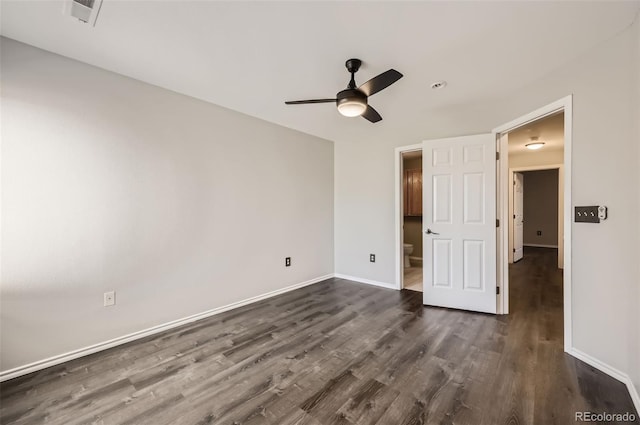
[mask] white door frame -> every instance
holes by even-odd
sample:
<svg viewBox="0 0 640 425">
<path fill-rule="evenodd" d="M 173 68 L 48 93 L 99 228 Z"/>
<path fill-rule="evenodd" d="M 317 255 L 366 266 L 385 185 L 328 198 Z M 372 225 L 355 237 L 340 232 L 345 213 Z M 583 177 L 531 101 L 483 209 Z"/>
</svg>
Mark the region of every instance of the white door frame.
<svg viewBox="0 0 640 425">
<path fill-rule="evenodd" d="M 422 151 L 422 143 L 395 148 L 395 223 L 396 233 L 395 237 L 396 253 L 396 280 L 395 285 L 396 289 L 401 290 L 404 286 L 403 282 L 404 278 L 404 272 L 403 261 L 404 255 L 403 208 L 403 157 L 403 153 L 418 151 Z"/>
<path fill-rule="evenodd" d="M 497 149 L 501 157 L 498 163 L 498 195 L 497 206 L 501 224 L 498 229 L 498 253 L 497 257 L 498 267 L 497 273 L 498 279 L 498 284 L 501 288 L 501 295 L 498 300 L 498 313 L 508 314 L 508 265 L 508 239 L 509 235 L 507 230 L 508 218 L 508 196 L 509 182 L 507 137 L 502 137 L 507 133 L 531 122 L 558 112 L 564 111 L 564 207 L 564 267 L 563 271 L 564 317 L 564 352 L 570 352 L 572 345 L 572 232 L 571 224 L 572 220 L 572 168 L 572 94 L 509 122 L 492 130 L 496 137 Z"/>
<path fill-rule="evenodd" d="M 563 253 L 564 247 L 564 214 L 560 214 L 563 208 L 563 192 L 564 182 L 563 173 L 564 165 L 562 164 L 549 164 L 551 165 L 528 166 L 509 168 L 509 181 L 513 181 L 514 173 L 519 172 L 553 170 L 558 170 L 558 239 L 557 243 L 558 251 L 558 267 L 563 268 L 564 257 Z M 510 246 L 513 246 L 513 232 L 512 230 L 513 220 L 514 219 L 510 218 L 507 228 L 509 235 L 508 242 Z M 513 211 L 513 197 L 508 192 L 508 205 L 507 205 L 509 212 L 508 217 L 513 217 L 512 216 L 511 211 Z M 508 249 L 509 263 L 513 263 L 513 252 Z M 560 259 L 562 255 L 563 260 L 561 263 Z M 508 298 L 507 300 L 507 312 L 508 310 Z"/>
</svg>

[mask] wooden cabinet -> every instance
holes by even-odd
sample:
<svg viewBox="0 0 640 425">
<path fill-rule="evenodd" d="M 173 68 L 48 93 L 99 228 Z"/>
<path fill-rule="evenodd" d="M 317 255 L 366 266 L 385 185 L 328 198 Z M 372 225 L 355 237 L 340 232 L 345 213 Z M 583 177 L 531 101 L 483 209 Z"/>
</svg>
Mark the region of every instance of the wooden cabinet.
<svg viewBox="0 0 640 425">
<path fill-rule="evenodd" d="M 404 216 L 422 216 L 422 169 L 408 169 L 404 171 L 403 187 L 404 189 Z"/>
</svg>

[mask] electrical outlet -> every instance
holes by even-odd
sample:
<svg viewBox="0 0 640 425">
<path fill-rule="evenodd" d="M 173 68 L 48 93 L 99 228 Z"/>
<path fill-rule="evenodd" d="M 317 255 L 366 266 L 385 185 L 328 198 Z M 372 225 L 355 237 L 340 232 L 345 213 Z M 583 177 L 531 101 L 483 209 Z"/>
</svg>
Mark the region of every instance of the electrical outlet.
<svg viewBox="0 0 640 425">
<path fill-rule="evenodd" d="M 105 292 L 104 295 L 104 306 L 111 306 L 115 305 L 115 291 L 111 291 L 109 292 Z"/>
<path fill-rule="evenodd" d="M 370 254 L 370 262 L 375 263 L 376 259 L 375 261 L 375 254 Z"/>
<path fill-rule="evenodd" d="M 537 232 L 537 236 L 541 236 L 542 235 L 542 231 L 538 230 Z"/>
<path fill-rule="evenodd" d="M 290 267 L 291 265 L 291 257 L 286 257 L 285 260 L 285 267 Z"/>
</svg>

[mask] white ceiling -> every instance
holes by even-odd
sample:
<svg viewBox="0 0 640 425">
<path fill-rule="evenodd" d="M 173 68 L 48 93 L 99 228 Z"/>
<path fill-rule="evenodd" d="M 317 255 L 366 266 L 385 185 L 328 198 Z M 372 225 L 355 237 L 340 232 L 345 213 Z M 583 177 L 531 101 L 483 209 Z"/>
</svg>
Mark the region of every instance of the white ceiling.
<svg viewBox="0 0 640 425">
<path fill-rule="evenodd" d="M 564 113 L 558 113 L 530 123 L 513 131 L 509 132 L 508 137 L 508 150 L 510 154 L 532 152 L 539 152 L 543 150 L 562 150 L 564 147 Z M 532 151 L 526 148 L 525 145 L 532 142 L 530 137 L 538 137 L 540 142 L 546 143 L 539 151 Z"/>
<path fill-rule="evenodd" d="M 511 91 L 534 81 L 630 25 L 640 6 L 640 2 L 573 2 L 484 2 L 308 2 L 134 1 L 104 0 L 95 28 L 63 15 L 61 1 L 2 1 L 1 31 L 2 35 L 112 71 L 311 134 L 337 141 L 377 136 L 392 137 L 418 137 L 440 111 L 506 96 Z M 361 118 L 341 117 L 332 104 L 285 106 L 285 100 L 333 96 L 349 82 L 343 62 L 353 56 L 365 61 L 356 79 L 359 84 L 392 67 L 406 76 L 386 90 L 369 100 L 385 119 L 374 125 Z M 434 91 L 428 85 L 437 80 L 449 81 L 445 89 Z"/>
</svg>

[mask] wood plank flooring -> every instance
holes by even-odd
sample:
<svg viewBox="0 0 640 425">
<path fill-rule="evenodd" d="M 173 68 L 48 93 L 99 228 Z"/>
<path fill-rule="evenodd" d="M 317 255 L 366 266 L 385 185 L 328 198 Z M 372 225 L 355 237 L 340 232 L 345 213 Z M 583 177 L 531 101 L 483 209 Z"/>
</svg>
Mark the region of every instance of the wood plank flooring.
<svg viewBox="0 0 640 425">
<path fill-rule="evenodd" d="M 338 279 L 329 280 L 138 341 L 5 382 L 0 387 L 0 421 L 4 424 L 261 424 L 288 425 L 369 424 L 392 425 L 415 424 L 512 424 L 561 425 L 574 424 L 574 411 L 613 412 L 634 411 L 626 386 L 562 352 L 562 297 L 561 274 L 554 266 L 556 259 L 554 250 L 527 249 L 525 259 L 512 267 L 511 315 L 503 317 L 422 306 L 421 292 L 388 290 Z"/>
</svg>

